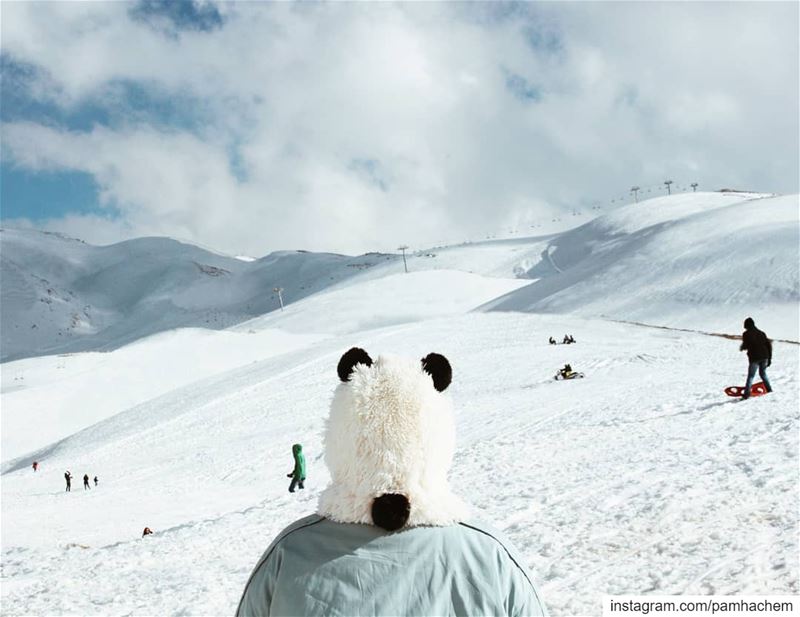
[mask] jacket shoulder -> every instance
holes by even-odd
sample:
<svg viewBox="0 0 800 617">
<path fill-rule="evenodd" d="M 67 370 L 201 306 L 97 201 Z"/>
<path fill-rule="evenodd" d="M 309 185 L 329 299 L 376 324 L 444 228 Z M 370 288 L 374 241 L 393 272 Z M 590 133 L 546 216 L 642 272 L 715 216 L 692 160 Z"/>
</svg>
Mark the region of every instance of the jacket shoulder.
<svg viewBox="0 0 800 617">
<path fill-rule="evenodd" d="M 487 542 L 493 545 L 506 555 L 529 583 L 533 584 L 521 557 L 508 539 L 498 530 L 480 521 L 468 521 L 457 524 L 468 533 L 479 534 Z"/>
<path fill-rule="evenodd" d="M 311 514 L 292 523 L 281 531 L 278 534 L 263 554 L 255 568 L 256 571 L 260 566 L 269 556 L 277 546 L 283 542 L 287 537 L 296 532 L 307 527 L 314 525 L 326 520 L 323 516 L 316 514 Z"/>
<path fill-rule="evenodd" d="M 500 531 L 480 521 L 468 521 L 459 523 L 459 527 L 468 534 L 473 536 L 485 546 L 490 546 L 501 555 L 506 556 L 507 571 L 520 593 L 513 592 L 509 595 L 515 598 L 513 604 L 506 607 L 508 614 L 521 615 L 547 615 L 547 610 L 544 603 L 522 558 L 513 545 Z"/>
<path fill-rule="evenodd" d="M 312 514 L 294 522 L 281 531 L 261 556 L 249 577 L 245 587 L 236 612 L 237 617 L 245 615 L 262 614 L 264 603 L 259 590 L 253 591 L 253 585 L 254 579 L 258 578 L 265 568 L 270 557 L 277 547 L 288 537 L 294 533 L 311 526 L 321 523 L 325 518 L 317 514 Z"/>
</svg>

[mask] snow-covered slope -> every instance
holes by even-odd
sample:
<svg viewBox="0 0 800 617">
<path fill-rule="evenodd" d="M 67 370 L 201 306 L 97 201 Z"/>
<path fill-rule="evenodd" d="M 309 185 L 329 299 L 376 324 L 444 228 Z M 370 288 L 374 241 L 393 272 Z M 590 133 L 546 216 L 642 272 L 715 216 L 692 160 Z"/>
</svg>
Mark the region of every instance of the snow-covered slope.
<svg viewBox="0 0 800 617">
<path fill-rule="evenodd" d="M 257 332 L 217 331 L 193 328 L 160 333 L 107 353 L 90 352 L 22 359 L 2 366 L 2 413 L 0 417 L 0 447 L 4 461 L 46 445 L 157 396 L 227 370 L 307 346 L 319 340 L 321 336 L 264 329 Z M 29 430 L 34 423 L 37 430 Z"/>
<path fill-rule="evenodd" d="M 488 241 L 415 251 L 408 256 L 410 271 L 455 270 L 489 277 L 532 279 L 534 283 L 499 299 L 485 298 L 488 310 L 563 312 L 692 328 L 736 331 L 744 314 L 751 314 L 774 335 L 797 340 L 798 266 L 798 196 L 771 198 L 767 195 L 734 193 L 694 193 L 659 198 L 617 209 L 575 229 L 543 236 Z M 179 327 L 225 328 L 276 310 L 279 302 L 272 288 L 281 286 L 287 306 L 320 291 L 393 275 L 401 271 L 400 256 L 374 253 L 356 257 L 302 252 L 281 252 L 253 261 L 227 257 L 168 239 L 146 238 L 98 248 L 53 234 L 5 229 L 0 235 L 0 357 L 3 361 L 44 354 L 113 349 L 151 334 Z"/>
<path fill-rule="evenodd" d="M 489 300 L 526 284 L 526 280 L 482 277 L 478 275 L 450 270 L 433 270 L 390 275 L 364 281 L 359 284 L 344 285 L 289 306 L 283 311 L 274 312 L 247 322 L 234 329 L 241 331 L 260 331 L 265 328 L 300 333 L 311 332 L 333 334 L 356 333 L 396 324 L 417 322 L 432 318 L 465 313 Z"/>
<path fill-rule="evenodd" d="M 134 321 L 155 308 L 230 306 L 266 284 L 264 272 L 277 267 L 306 298 L 222 332 L 191 329 L 152 336 L 112 352 L 33 358 L 3 364 L 2 566 L 0 586 L 4 614 L 231 614 L 255 560 L 282 526 L 311 511 L 328 478 L 322 462 L 322 431 L 341 353 L 351 346 L 419 357 L 436 350 L 452 360 L 459 440 L 452 478 L 455 490 L 475 506 L 475 515 L 502 529 L 520 549 L 554 615 L 598 614 L 603 593 L 798 593 L 798 362 L 797 345 L 777 342 L 770 374 L 776 392 L 744 403 L 724 396 L 722 387 L 743 382 L 744 359 L 735 341 L 577 316 L 468 311 L 503 294 L 506 302 L 549 284 L 557 291 L 518 308 L 536 311 L 577 310 L 626 319 L 672 319 L 680 312 L 702 317 L 707 307 L 736 332 L 745 311 L 776 335 L 753 308 L 761 297 L 772 310 L 796 299 L 796 247 L 786 239 L 797 233 L 796 197 L 743 202 L 744 196 L 698 195 L 641 203 L 561 235 L 448 247 L 412 254 L 406 276 L 399 259 L 282 254 L 251 262 L 212 256 L 179 258 L 166 270 L 160 257 L 132 259 L 130 245 L 108 275 L 85 251 L 121 249 L 74 246 L 42 256 L 52 280 L 93 281 L 71 290 L 112 289 L 133 306 L 109 314 Z M 286 493 L 293 443 L 304 443 L 310 472 L 305 492 Z M 131 267 L 142 273 L 132 299 L 112 284 Z M 726 251 L 723 231 L 748 241 L 762 239 L 759 251 Z M 588 376 L 583 380 L 556 383 L 551 376 L 567 361 Z M 738 285 L 768 268 L 769 289 Z M 573 333 L 578 344 L 549 346 L 547 337 Z M 79 482 L 84 473 L 100 478 L 100 486 L 84 493 Z M 73 493 L 63 493 L 63 473 L 68 468 L 76 478 Z M 649 313 L 629 316 L 631 293 Z M 623 266 L 642 283 L 645 293 L 614 269 Z M 64 431 L 54 444 L 40 434 L 42 429 Z M 749 210 L 756 207 L 772 221 L 767 228 Z M 227 269 L 231 276 L 200 269 L 193 263 Z M 548 299 L 566 303 L 562 308 L 538 304 Z M 145 525 L 157 533 L 141 540 Z M 708 288 L 706 297 L 685 293 Z"/>
<path fill-rule="evenodd" d="M 274 253 L 253 262 L 223 256 L 166 238 L 142 238 L 100 248 L 54 234 L 4 228 L 0 234 L 0 358 L 4 361 L 46 354 L 113 349 L 149 335 L 180 327 L 224 328 L 278 308 L 274 286 L 283 287 L 285 300 L 293 302 L 343 280 L 376 264 L 396 260 L 398 256 L 373 254 L 359 257 L 292 251 Z"/>
<path fill-rule="evenodd" d="M 525 284 L 522 280 L 489 278 L 456 271 L 431 271 L 384 276 L 317 294 L 228 330 L 181 329 L 157 334 L 111 352 L 91 352 L 23 359 L 2 364 L 2 382 L 2 460 L 8 460 L 67 436 L 94 423 L 174 389 L 248 363 L 307 346 L 335 334 L 365 331 L 394 324 L 411 323 L 437 317 L 461 315 L 488 300 Z M 32 412 L 39 427 L 37 431 L 24 430 L 30 425 Z"/>
<path fill-rule="evenodd" d="M 484 309 L 570 313 L 694 329 L 738 332 L 743 317 L 750 314 L 773 337 L 797 340 L 798 315 L 797 196 L 768 198 L 762 195 L 706 193 L 663 198 L 624 207 L 561 235 L 501 240 L 418 251 L 409 256 L 410 274 L 400 274 L 400 257 L 374 254 L 355 258 L 299 252 L 275 254 L 249 263 L 167 240 L 147 239 L 98 248 L 50 234 L 3 231 L 3 341 L 12 340 L 12 351 L 25 355 L 19 345 L 53 344 L 47 337 L 63 333 L 65 349 L 85 347 L 106 349 L 130 338 L 143 343 L 109 354 L 67 354 L 8 362 L 2 365 L 3 461 L 46 444 L 169 390 L 223 371 L 306 345 L 309 339 L 285 334 L 332 336 L 467 312 L 485 303 Z M 83 310 L 94 320 L 84 337 L 55 328 L 79 300 L 95 302 Z M 144 340 L 142 335 L 185 321 L 211 326 L 241 321 L 231 332 L 195 329 Z M 246 315 L 279 306 L 270 291 L 278 279 L 286 285 L 287 307 L 242 322 Z M 32 307 L 25 297 L 38 283 L 53 285 Z M 23 431 L 33 408 L 42 428 L 34 433 Z M 35 320 L 41 327 L 25 331 L 24 320 Z M 49 277 L 37 282 L 32 269 Z"/>
<path fill-rule="evenodd" d="M 775 393 L 743 403 L 723 396 L 722 387 L 742 381 L 743 358 L 732 340 L 578 318 L 507 313 L 473 313 L 349 334 L 226 372 L 157 397 L 35 453 L 42 466 L 34 475 L 29 457 L 4 464 L 2 480 L 2 602 L 8 614 L 231 614 L 252 566 L 274 535 L 289 522 L 314 510 L 316 497 L 329 479 L 321 461 L 321 438 L 339 356 L 349 345 L 360 344 L 375 354 L 391 352 L 420 357 L 434 350 L 449 356 L 455 370 L 453 386 L 459 436 L 452 480 L 455 490 L 473 504 L 477 516 L 502 529 L 518 547 L 554 615 L 598 614 L 603 593 L 789 594 L 798 592 L 797 434 L 798 384 L 797 347 L 778 342 L 771 372 Z M 309 469 L 306 491 L 290 496 L 285 475 L 291 468 L 291 443 L 303 442 Z M 550 377 L 566 361 L 588 375 L 583 381 L 556 382 Z M 546 339 L 568 331 L 576 337 L 577 345 L 549 346 Z M 99 487 L 83 492 L 79 479 L 84 473 L 101 478 Z M 76 477 L 73 493 L 62 492 L 65 468 Z M 365 295 L 358 311 L 367 312 L 375 298 Z M 140 538 L 144 526 L 152 527 L 156 535 Z"/>
<path fill-rule="evenodd" d="M 550 240 L 542 255 L 543 259 L 526 273 L 537 281 L 487 304 L 483 309 L 576 314 L 711 331 L 738 332 L 743 319 L 749 315 L 772 336 L 798 340 L 798 308 L 800 301 L 800 206 L 797 195 L 777 197 L 718 193 L 698 193 L 661 198 L 627 206 Z"/>
</svg>

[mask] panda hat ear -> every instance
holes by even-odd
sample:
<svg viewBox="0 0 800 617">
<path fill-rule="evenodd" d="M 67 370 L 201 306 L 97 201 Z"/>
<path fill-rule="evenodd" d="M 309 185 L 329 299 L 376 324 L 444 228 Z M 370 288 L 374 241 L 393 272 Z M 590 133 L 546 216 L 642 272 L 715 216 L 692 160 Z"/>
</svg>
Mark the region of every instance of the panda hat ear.
<svg viewBox="0 0 800 617">
<path fill-rule="evenodd" d="M 432 376 L 434 387 L 437 391 L 442 392 L 449 386 L 452 380 L 452 368 L 447 358 L 440 354 L 436 353 L 430 353 L 421 360 L 422 370 Z"/>
<path fill-rule="evenodd" d="M 369 367 L 373 362 L 371 358 L 367 352 L 361 348 L 353 347 L 342 356 L 338 364 L 337 369 L 338 375 L 341 381 L 345 382 L 349 381 L 351 373 L 357 364 L 363 364 Z"/>
</svg>

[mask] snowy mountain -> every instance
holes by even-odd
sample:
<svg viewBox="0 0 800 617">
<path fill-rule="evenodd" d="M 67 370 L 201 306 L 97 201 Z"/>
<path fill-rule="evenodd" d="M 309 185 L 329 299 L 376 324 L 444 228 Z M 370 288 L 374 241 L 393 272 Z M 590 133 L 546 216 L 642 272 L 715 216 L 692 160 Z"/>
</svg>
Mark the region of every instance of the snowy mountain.
<svg viewBox="0 0 800 617">
<path fill-rule="evenodd" d="M 501 529 L 517 546 L 553 615 L 598 614 L 603 594 L 797 594 L 798 588 L 798 345 L 777 341 L 770 376 L 776 392 L 745 402 L 725 397 L 723 387 L 744 382 L 745 359 L 735 340 L 616 322 L 612 319 L 737 333 L 748 313 L 772 336 L 796 340 L 798 198 L 697 193 L 641 202 L 562 233 L 429 249 L 410 255 L 408 276 L 396 256 L 343 257 L 289 252 L 249 262 L 162 240 L 145 240 L 102 248 L 32 232 L 3 231 L 3 329 L 42 303 L 52 337 L 76 304 L 90 298 L 93 330 L 69 344 L 117 346 L 128 336 L 142 337 L 113 351 L 31 357 L 2 363 L 2 605 L 8 614 L 231 614 L 253 565 L 276 532 L 312 510 L 329 477 L 322 462 L 322 436 L 339 357 L 350 346 L 420 358 L 433 350 L 447 355 L 455 369 L 451 395 L 457 412 L 458 444 L 451 482 L 479 518 Z M 147 316 L 163 309 L 163 328 L 179 317 L 198 319 L 218 308 L 236 326 L 217 330 L 208 324 L 147 335 Z M 285 311 L 238 312 L 243 302 L 278 283 L 288 291 Z M 286 492 L 294 442 L 303 443 L 310 473 L 304 493 Z M 64 470 L 100 477 L 97 489 L 63 492 Z M 587 375 L 583 380 L 555 382 L 552 374 L 566 362 Z M 59 301 L 40 302 L 41 289 L 37 275 L 58 286 Z M 546 338 L 574 334 L 576 345 L 549 345 Z M 41 354 L 51 339 L 31 339 Z M 25 356 L 24 336 L 11 339 Z M 145 525 L 156 533 L 142 540 Z"/>
<path fill-rule="evenodd" d="M 542 259 L 525 273 L 537 282 L 486 304 L 485 310 L 508 310 L 542 313 L 571 313 L 701 330 L 738 333 L 741 320 L 751 313 L 772 335 L 798 340 L 800 291 L 800 239 L 798 221 L 799 204 L 797 195 L 778 197 L 732 193 L 701 193 L 659 198 L 621 208 L 551 240 L 542 253 Z"/>
<path fill-rule="evenodd" d="M 623 207 L 572 230 L 543 236 L 489 241 L 419 251 L 409 257 L 411 271 L 456 270 L 497 278 L 533 279 L 535 283 L 500 298 L 486 298 L 485 310 L 573 313 L 697 329 L 737 331 L 740 315 L 731 323 L 728 314 L 755 312 L 780 336 L 798 340 L 798 196 L 774 197 L 758 194 L 726 193 L 693 193 L 650 200 Z M 280 286 L 289 305 L 328 287 L 398 274 L 400 256 L 375 253 L 356 257 L 302 252 L 278 252 L 252 262 L 221 255 L 164 238 L 139 239 L 99 248 L 53 234 L 6 229 L 0 234 L 1 302 L 0 360 L 5 361 L 44 354 L 111 350 L 148 335 L 181 327 L 222 329 L 279 309 L 274 288 Z"/>
<path fill-rule="evenodd" d="M 398 256 L 373 254 L 358 257 L 304 252 L 278 252 L 251 262 L 223 256 L 166 238 L 142 238 L 100 248 L 52 233 L 4 229 L 0 235 L 1 319 L 0 358 L 4 361 L 38 355 L 114 349 L 148 335 L 181 327 L 224 328 L 278 308 L 280 303 L 272 288 L 283 287 L 286 299 L 294 302 L 377 264 L 395 260 Z"/>
</svg>

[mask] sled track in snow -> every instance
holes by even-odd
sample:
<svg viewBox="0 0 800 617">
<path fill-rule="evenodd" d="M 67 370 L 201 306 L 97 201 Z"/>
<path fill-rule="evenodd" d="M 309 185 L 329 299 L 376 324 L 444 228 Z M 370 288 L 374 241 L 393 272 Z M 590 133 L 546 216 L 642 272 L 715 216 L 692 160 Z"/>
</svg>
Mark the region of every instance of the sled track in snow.
<svg viewBox="0 0 800 617">
<path fill-rule="evenodd" d="M 741 335 L 725 333 L 719 333 L 690 329 L 656 325 L 639 322 L 601 317 L 604 319 L 611 322 L 650 328 L 674 331 L 693 333 L 733 340 L 741 340 Z M 800 341 L 796 341 L 789 339 L 781 339 L 775 338 L 770 340 L 774 342 L 779 342 L 797 345 L 800 345 Z"/>
</svg>

